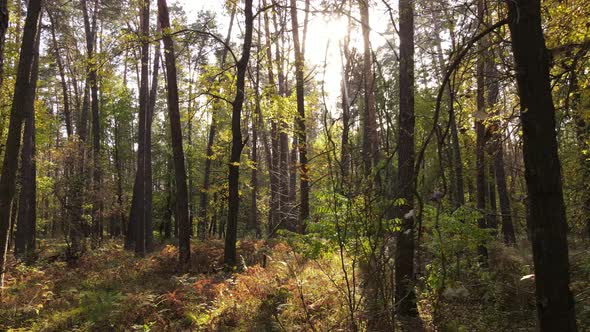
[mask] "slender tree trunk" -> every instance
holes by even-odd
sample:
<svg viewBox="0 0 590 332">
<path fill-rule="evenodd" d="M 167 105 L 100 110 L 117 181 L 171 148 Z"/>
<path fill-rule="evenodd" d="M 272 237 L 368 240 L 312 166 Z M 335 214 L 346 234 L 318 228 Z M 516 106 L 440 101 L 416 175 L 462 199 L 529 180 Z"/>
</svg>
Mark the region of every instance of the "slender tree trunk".
<svg viewBox="0 0 590 332">
<path fill-rule="evenodd" d="M 417 316 L 416 298 L 414 288 L 415 281 L 414 268 L 414 196 L 416 175 L 414 174 L 415 148 L 414 136 L 415 128 L 414 101 L 414 15 L 413 0 L 399 0 L 400 23 L 400 71 L 399 82 L 400 88 L 399 92 L 400 100 L 399 139 L 398 158 L 398 182 L 400 197 L 404 199 L 404 204 L 399 207 L 399 216 L 402 221 L 401 229 L 398 233 L 397 240 L 397 248 L 395 256 L 395 299 L 398 306 L 398 311 L 401 316 Z"/>
<path fill-rule="evenodd" d="M 214 110 L 211 114 L 211 123 L 209 129 L 206 151 L 206 155 L 204 171 L 203 184 L 202 188 L 200 192 L 198 216 L 197 235 L 200 240 L 204 240 L 206 238 L 207 230 L 207 225 L 209 218 L 208 214 L 210 189 L 210 181 L 213 153 L 213 148 L 217 127 L 217 110 Z M 225 45 L 229 45 L 230 42 L 232 29 L 236 11 L 234 7 L 231 13 L 229 26 L 225 41 Z M 228 48 L 224 47 L 221 55 L 220 68 L 224 68 L 227 56 Z M 219 105 L 220 101 L 216 101 L 214 104 L 215 106 Z"/>
<path fill-rule="evenodd" d="M 116 190 L 117 194 L 118 216 L 117 215 L 118 221 L 115 226 L 114 230 L 111 234 L 112 237 L 117 236 L 121 234 L 121 229 L 126 222 L 125 218 L 125 214 L 123 211 L 123 189 L 122 185 L 123 179 L 122 180 L 123 175 L 121 155 L 120 147 L 121 141 L 119 126 L 117 119 L 115 119 L 114 128 L 114 159 L 116 174 Z"/>
<path fill-rule="evenodd" d="M 540 0 L 521 0 L 517 2 L 506 1 L 511 17 L 510 28 L 518 90 L 520 98 L 526 185 L 529 197 L 533 256 L 534 263 L 538 318 L 541 331 L 577 331 L 574 303 L 569 287 L 570 282 L 567 239 L 566 233 L 567 227 L 563 197 L 561 173 L 555 131 L 555 110 L 551 93 L 549 71 L 549 60 L 542 29 Z"/>
<path fill-rule="evenodd" d="M 87 77 L 90 86 L 91 96 L 92 125 L 93 167 L 93 193 L 94 199 L 92 211 L 93 228 L 92 233 L 95 246 L 100 239 L 101 213 L 101 205 L 102 205 L 100 192 L 101 172 L 101 159 L 99 106 L 98 93 L 97 68 L 97 61 L 94 54 L 96 43 L 96 23 L 98 12 L 98 0 L 95 0 L 93 10 L 92 25 L 90 22 L 87 5 L 87 0 L 83 0 L 82 2 L 86 40 L 87 56 L 88 60 Z"/>
<path fill-rule="evenodd" d="M 479 227 L 483 229 L 487 228 L 486 213 L 486 194 L 488 190 L 486 178 L 485 157 L 485 147 L 486 143 L 485 134 L 485 126 L 484 121 L 486 117 L 486 113 L 485 108 L 486 104 L 485 99 L 485 58 L 486 42 L 483 40 L 478 43 L 479 55 L 477 59 L 477 72 L 476 76 L 477 82 L 477 109 L 475 117 L 476 145 L 476 181 L 477 203 L 477 208 L 480 212 L 481 216 L 478 220 Z M 483 28 L 485 13 L 484 0 L 478 0 L 478 5 L 477 9 L 479 24 Z M 486 263 L 488 254 L 486 245 L 480 244 L 478 247 L 478 253 L 483 264 Z"/>
<path fill-rule="evenodd" d="M 300 174 L 300 202 L 299 207 L 298 232 L 305 233 L 306 223 L 310 215 L 309 198 L 309 168 L 307 156 L 307 144 L 305 107 L 304 74 L 304 56 L 299 38 L 299 28 L 297 14 L 296 0 L 291 0 L 291 15 L 293 39 L 295 56 L 296 86 L 297 110 L 298 110 L 297 125 L 297 130 L 300 166 L 299 172 Z"/>
<path fill-rule="evenodd" d="M 54 54 L 58 68 L 58 70 L 60 77 L 60 81 L 62 90 L 63 106 L 63 110 L 68 138 L 72 138 L 73 132 L 72 121 L 71 116 L 69 95 L 67 82 L 65 77 L 65 71 L 63 61 L 60 55 L 60 50 L 56 35 L 56 23 L 53 16 L 51 9 L 46 9 L 50 23 L 50 28 L 52 39 L 52 45 L 54 49 Z"/>
<path fill-rule="evenodd" d="M 3 284 L 5 271 L 5 262 L 8 238 L 8 231 L 10 228 L 10 208 L 15 190 L 15 184 L 23 121 L 29 116 L 22 107 L 26 103 L 35 51 L 35 38 L 37 32 L 41 6 L 41 0 L 29 0 L 21 46 L 11 111 L 9 129 L 7 136 L 5 147 L 2 171 L 0 177 L 0 288 Z"/>
<path fill-rule="evenodd" d="M 271 119 L 271 143 L 270 147 L 271 155 L 271 161 L 268 166 L 270 175 L 270 205 L 267 235 L 271 238 L 274 234 L 276 229 L 280 222 L 280 204 L 279 181 L 279 172 L 280 156 L 278 140 L 278 132 L 276 120 Z M 264 14 L 265 44 L 268 73 L 268 82 L 271 91 L 270 94 L 276 93 L 275 77 L 273 71 L 273 67 L 272 63 L 273 59 L 272 54 L 270 27 L 270 21 L 266 10 Z M 263 0 L 263 7 L 267 7 L 267 1 Z"/>
<path fill-rule="evenodd" d="M 372 67 L 372 56 L 370 46 L 369 1 L 370 0 L 359 0 L 359 6 L 361 18 L 361 25 L 363 37 L 364 50 L 363 57 L 363 78 L 364 100 L 363 147 L 363 153 L 365 172 L 366 177 L 372 172 L 372 167 L 377 166 L 379 159 L 379 139 L 377 131 L 376 112 L 376 105 L 374 93 L 374 83 Z"/>
<path fill-rule="evenodd" d="M 510 197 L 508 191 L 504 165 L 503 146 L 501 133 L 496 134 L 494 161 L 494 170 L 500 206 L 501 216 L 502 234 L 504 243 L 508 245 L 514 245 L 516 241 L 512 219 L 512 214 L 510 204 Z"/>
<path fill-rule="evenodd" d="M 490 127 L 491 141 L 488 148 L 491 159 L 490 170 L 490 175 L 495 181 L 495 188 L 493 188 L 492 181 L 490 181 L 490 202 L 495 203 L 495 190 L 497 190 L 500 207 L 503 240 L 505 244 L 510 245 L 515 243 L 514 227 L 512 221 L 510 202 L 507 186 L 504 166 L 502 125 L 500 119 L 500 113 L 497 109 L 496 105 L 498 100 L 499 90 L 499 85 L 498 80 L 500 79 L 494 61 L 490 58 L 488 61 L 486 72 L 490 83 L 486 85 L 489 87 L 488 98 L 488 107 L 491 109 L 495 119 Z M 490 226 L 494 229 L 497 229 L 497 217 L 494 215 Z M 496 214 L 497 209 L 495 205 L 491 205 L 492 212 Z"/>
<path fill-rule="evenodd" d="M 236 255 L 237 226 L 240 200 L 239 195 L 239 178 L 240 156 L 245 143 L 242 141 L 241 124 L 241 115 L 245 93 L 244 95 L 246 73 L 250 56 L 250 51 L 252 43 L 253 25 L 252 0 L 245 0 L 245 31 L 241 57 L 237 64 L 236 96 L 233 102 L 232 117 L 232 145 L 229 166 L 229 188 L 227 229 L 225 239 L 224 262 L 227 266 L 235 266 L 237 262 Z"/>
<path fill-rule="evenodd" d="M 257 38 L 256 67 L 254 87 L 255 93 L 255 109 L 252 118 L 252 147 L 251 158 L 253 165 L 251 176 L 251 182 L 252 190 L 250 212 L 250 218 L 248 228 L 255 231 L 257 239 L 261 237 L 261 230 L 260 226 L 257 200 L 258 200 L 259 183 L 258 178 L 259 167 L 258 144 L 258 137 L 259 129 L 262 129 L 262 113 L 260 103 L 260 78 L 261 56 L 262 43 L 261 34 L 261 16 L 258 17 Z"/>
<path fill-rule="evenodd" d="M 190 225 L 188 217 L 188 201 L 187 180 L 184 153 L 182 143 L 182 136 L 180 118 L 175 53 L 173 40 L 170 33 L 170 23 L 168 10 L 166 0 L 158 0 L 158 10 L 161 29 L 164 33 L 163 39 L 165 52 L 166 73 L 168 86 L 168 91 L 167 95 L 169 119 L 171 128 L 172 144 L 173 153 L 177 195 L 176 199 L 179 246 L 179 263 L 182 269 L 188 267 L 190 256 Z"/>
<path fill-rule="evenodd" d="M 153 227 L 152 214 L 153 196 L 152 153 L 151 149 L 152 133 L 152 126 L 157 96 L 160 55 L 160 46 L 159 42 L 155 46 L 152 73 L 152 81 L 149 96 L 148 110 L 146 118 L 147 126 L 145 134 L 146 135 L 145 158 L 145 240 L 146 251 L 151 252 L 154 246 L 153 239 Z"/>
</svg>

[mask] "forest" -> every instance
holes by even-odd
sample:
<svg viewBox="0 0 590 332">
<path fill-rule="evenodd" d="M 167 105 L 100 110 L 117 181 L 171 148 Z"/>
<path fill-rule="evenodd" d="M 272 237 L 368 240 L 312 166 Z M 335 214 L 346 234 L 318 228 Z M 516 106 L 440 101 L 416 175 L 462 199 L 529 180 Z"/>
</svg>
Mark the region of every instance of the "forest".
<svg viewBox="0 0 590 332">
<path fill-rule="evenodd" d="M 590 0 L 4 0 L 0 4 L 0 331 L 530 331 L 557 332 L 590 331 Z"/>
</svg>

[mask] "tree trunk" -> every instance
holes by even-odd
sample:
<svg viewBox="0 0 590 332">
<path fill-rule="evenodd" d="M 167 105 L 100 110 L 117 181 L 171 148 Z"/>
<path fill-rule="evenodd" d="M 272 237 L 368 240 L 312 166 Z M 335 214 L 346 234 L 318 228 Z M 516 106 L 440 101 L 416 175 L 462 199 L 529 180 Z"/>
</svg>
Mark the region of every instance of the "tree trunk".
<svg viewBox="0 0 590 332">
<path fill-rule="evenodd" d="M 37 32 L 41 6 L 41 0 L 30 0 L 28 6 L 21 46 L 11 110 L 9 129 L 6 140 L 2 171 L 0 177 L 0 287 L 3 286 L 5 267 L 5 261 L 7 248 L 8 232 L 10 228 L 10 208 L 15 190 L 15 184 L 19 150 L 20 150 L 22 127 L 23 120 L 28 117 L 26 110 L 21 105 L 25 105 L 28 93 L 35 50 L 35 38 Z"/>
<path fill-rule="evenodd" d="M 146 122 L 147 127 L 145 133 L 146 137 L 145 156 L 145 229 L 145 246 L 147 252 L 151 252 L 154 246 L 153 239 L 153 232 L 152 209 L 153 202 L 152 165 L 152 153 L 151 148 L 152 126 L 157 96 L 160 55 L 160 46 L 159 42 L 155 46 L 152 73 L 152 80 L 150 92 Z"/>
<path fill-rule="evenodd" d="M 147 180 L 147 164 L 152 162 L 146 158 L 146 151 L 151 144 L 148 140 L 149 122 L 149 99 L 150 97 L 148 72 L 149 58 L 149 1 L 140 2 L 140 31 L 142 39 L 141 50 L 141 67 L 139 97 L 139 116 L 137 166 L 136 176 L 134 186 L 131 209 L 129 221 L 129 233 L 133 233 L 135 253 L 140 256 L 144 256 L 147 250 L 146 241 L 146 223 L 147 215 L 151 213 L 151 208 L 148 212 L 148 204 L 147 185 L 151 186 L 151 178 Z"/>
<path fill-rule="evenodd" d="M 376 114 L 376 105 L 374 93 L 374 82 L 372 68 L 372 56 L 370 46 L 369 4 L 367 0 L 359 0 L 359 6 L 361 18 L 361 25 L 362 29 L 364 50 L 363 59 L 363 78 L 364 100 L 363 146 L 363 154 L 365 170 L 365 175 L 368 176 L 371 172 L 373 167 L 377 166 L 379 159 L 379 139 L 377 131 Z M 413 17 L 410 23 L 413 25 Z M 413 39 L 413 31 L 412 33 L 412 41 Z"/>
<path fill-rule="evenodd" d="M 573 298 L 569 288 L 570 280 L 566 231 L 567 227 L 563 197 L 561 173 L 555 131 L 555 110 L 551 93 L 549 71 L 549 60 L 542 29 L 540 0 L 521 0 L 517 2 L 506 1 L 511 17 L 510 28 L 518 89 L 520 99 L 526 184 L 529 197 L 531 227 L 537 303 L 537 310 L 541 331 L 577 331 Z"/>
<path fill-rule="evenodd" d="M 207 230 L 209 199 L 210 178 L 213 153 L 213 148 L 217 127 L 217 111 L 215 108 L 211 115 L 211 123 L 209 129 L 206 151 L 206 155 L 204 171 L 203 184 L 200 194 L 200 198 L 198 214 L 197 236 L 200 240 L 204 240 L 206 238 Z M 235 16 L 235 7 L 231 13 L 229 26 L 225 41 L 225 45 L 229 45 L 230 42 L 232 29 Z M 224 47 L 221 54 L 220 69 L 224 67 L 226 60 L 228 51 L 227 47 Z M 219 101 L 215 101 L 214 105 L 218 105 Z"/>
<path fill-rule="evenodd" d="M 177 80 L 176 63 L 174 45 L 170 32 L 170 23 L 168 10 L 166 0 L 158 0 L 158 10 L 161 29 L 164 33 L 163 39 L 165 52 L 166 73 L 168 86 L 168 91 L 167 95 L 169 119 L 171 128 L 172 144 L 173 153 L 177 195 L 176 199 L 179 246 L 179 263 L 182 268 L 188 267 L 190 256 L 190 225 L 188 217 L 188 200 L 187 181 L 184 153 L 182 143 L 182 136 L 180 118 Z"/>
<path fill-rule="evenodd" d="M 299 153 L 300 167 L 299 171 L 300 175 L 300 197 L 299 212 L 297 230 L 301 233 L 305 233 L 306 223 L 310 215 L 309 198 L 309 168 L 307 156 L 307 144 L 305 107 L 304 74 L 304 56 L 299 38 L 299 28 L 297 14 L 296 0 L 291 0 L 291 11 L 293 40 L 295 57 L 296 85 L 296 94 L 298 115 L 297 120 L 297 132 Z"/>
<path fill-rule="evenodd" d="M 65 121 L 66 131 L 68 138 L 72 138 L 73 132 L 72 121 L 71 116 L 69 95 L 67 82 L 65 77 L 65 71 L 62 59 L 60 55 L 59 48 L 56 35 L 56 23 L 53 17 L 53 15 L 50 9 L 46 9 L 50 22 L 50 28 L 52 39 L 52 45 L 54 49 L 54 54 L 58 68 L 58 70 L 60 77 L 60 81 L 62 90 L 63 106 L 63 110 Z"/>
<path fill-rule="evenodd" d="M 24 111 L 27 115 L 23 137 L 23 145 L 21 153 L 21 166 L 20 171 L 21 185 L 18 214 L 15 237 L 15 256 L 20 259 L 23 259 L 29 262 L 34 258 L 36 225 L 36 214 L 37 210 L 36 199 L 36 164 L 35 153 L 36 149 L 35 144 L 35 111 L 34 106 L 36 95 L 38 73 L 39 55 L 39 48 L 41 33 L 40 27 L 37 32 L 34 55 L 28 92 L 26 102 L 24 106 Z"/>
<path fill-rule="evenodd" d="M 505 175 L 502 136 L 499 132 L 496 137 L 494 161 L 494 170 L 500 206 L 502 231 L 503 240 L 506 245 L 514 245 L 516 241 L 515 236 L 510 204 L 510 198 L 507 187 L 506 174 Z"/>
<path fill-rule="evenodd" d="M 237 262 L 236 255 L 237 226 L 240 200 L 239 195 L 239 178 L 240 156 L 245 143 L 242 141 L 241 124 L 241 115 L 244 99 L 245 81 L 252 43 L 253 25 L 252 0 L 245 0 L 245 29 L 244 40 L 241 57 L 237 64 L 236 96 L 233 102 L 231 131 L 232 129 L 232 145 L 229 163 L 229 177 L 228 175 L 229 187 L 228 210 L 227 229 L 225 239 L 224 262 L 227 266 L 235 266 Z"/>
<path fill-rule="evenodd" d="M 276 229 L 280 222 L 280 204 L 279 181 L 279 173 L 280 156 L 278 140 L 278 132 L 276 120 L 271 119 L 271 141 L 270 148 L 271 156 L 269 165 L 270 181 L 270 201 L 269 218 L 267 228 L 267 233 L 268 237 L 272 237 L 274 234 Z M 270 29 L 270 21 L 266 10 L 264 14 L 265 44 L 268 73 L 268 82 L 270 89 L 270 94 L 276 93 L 275 77 L 274 77 L 272 61 L 273 61 L 272 53 Z M 263 0 L 263 7 L 267 6 L 266 0 Z"/>
<path fill-rule="evenodd" d="M 99 107 L 98 92 L 97 69 L 97 63 L 94 52 L 96 41 L 96 22 L 98 11 L 98 0 L 95 0 L 93 10 L 92 25 L 90 22 L 87 5 L 87 0 L 82 0 L 87 53 L 87 76 L 90 87 L 91 95 L 92 126 L 93 166 L 93 194 L 94 200 L 92 210 L 92 236 L 96 245 L 100 239 L 101 211 L 101 205 L 102 205 L 100 192 L 101 172 L 101 161 L 100 130 Z"/>
<path fill-rule="evenodd" d="M 476 114 L 474 118 L 476 135 L 476 194 L 477 208 L 481 214 L 478 220 L 479 227 L 483 229 L 487 228 L 486 203 L 486 194 L 488 190 L 486 181 L 485 154 L 485 147 L 486 143 L 485 134 L 485 126 L 484 121 L 486 117 L 485 86 L 485 58 L 486 42 L 483 40 L 478 43 L 478 51 L 479 55 L 477 59 L 477 72 L 476 76 L 477 82 L 477 107 Z M 485 14 L 484 0 L 478 0 L 477 14 L 480 26 L 483 27 Z M 481 244 L 477 247 L 481 262 L 486 264 L 488 254 L 486 245 Z"/>
<path fill-rule="evenodd" d="M 6 32 L 8 28 L 9 21 L 9 17 L 8 0 L 0 0 L 0 87 L 2 87 L 4 74 L 4 60 L 5 56 L 4 52 L 5 48 L 5 42 Z"/>
<path fill-rule="evenodd" d="M 414 266 L 414 196 L 416 175 L 414 174 L 415 148 L 414 136 L 415 128 L 414 101 L 414 17 L 413 0 L 399 0 L 400 23 L 400 71 L 399 82 L 400 88 L 399 92 L 400 100 L 399 139 L 398 158 L 398 182 L 400 198 L 404 199 L 404 204 L 399 207 L 399 217 L 402 221 L 401 229 L 398 233 L 395 260 L 395 297 L 396 303 L 399 307 L 399 314 L 403 316 L 417 316 L 416 298 L 414 288 L 415 283 Z"/>
</svg>

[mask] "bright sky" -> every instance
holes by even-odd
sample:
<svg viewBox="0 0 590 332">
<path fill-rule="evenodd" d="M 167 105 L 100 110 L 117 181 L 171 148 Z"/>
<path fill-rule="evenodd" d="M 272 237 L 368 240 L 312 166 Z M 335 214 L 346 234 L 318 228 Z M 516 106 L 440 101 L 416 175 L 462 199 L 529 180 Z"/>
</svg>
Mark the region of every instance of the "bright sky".
<svg viewBox="0 0 590 332">
<path fill-rule="evenodd" d="M 311 14 L 310 19 L 306 44 L 306 66 L 308 70 L 315 69 L 316 79 L 320 80 L 324 75 L 324 60 L 326 60 L 325 77 L 325 90 L 328 95 L 328 108 L 336 107 L 336 101 L 340 93 L 341 70 L 342 66 L 338 43 L 345 37 L 348 19 L 344 17 L 332 17 L 319 14 Z M 390 21 L 388 12 L 381 0 L 372 5 L 370 9 L 371 43 L 374 50 L 387 43 L 381 34 L 385 32 Z M 218 13 L 218 22 L 220 26 L 220 31 L 226 31 L 230 16 L 223 13 L 223 0 L 177 0 L 186 11 L 189 21 L 198 11 L 207 10 Z M 351 36 L 351 44 L 362 50 L 362 37 L 359 32 Z M 392 8 L 397 8 L 397 0 L 388 0 Z M 239 38 L 239 30 L 234 28 L 234 34 L 232 38 Z M 303 22 L 304 13 L 300 12 L 298 21 Z M 313 11 L 314 4 L 318 0 L 311 0 L 311 7 Z"/>
</svg>

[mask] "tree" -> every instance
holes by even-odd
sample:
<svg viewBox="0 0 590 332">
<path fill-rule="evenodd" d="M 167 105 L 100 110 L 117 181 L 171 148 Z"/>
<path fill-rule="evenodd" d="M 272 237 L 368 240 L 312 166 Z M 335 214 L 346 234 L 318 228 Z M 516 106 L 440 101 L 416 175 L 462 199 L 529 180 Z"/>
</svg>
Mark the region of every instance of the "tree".
<svg viewBox="0 0 590 332">
<path fill-rule="evenodd" d="M 363 38 L 364 53 L 363 54 L 363 72 L 364 106 L 363 141 L 363 155 L 366 176 L 370 174 L 373 167 L 377 166 L 379 159 L 379 139 L 377 129 L 375 100 L 374 89 L 374 82 L 372 66 L 372 56 L 370 48 L 369 2 L 369 0 L 359 0 L 359 6 L 361 18 L 361 23 Z"/>
<path fill-rule="evenodd" d="M 9 19 L 8 2 L 7 0 L 0 0 L 0 87 L 2 86 L 4 74 L 5 47 L 6 32 L 8 28 Z"/>
<path fill-rule="evenodd" d="M 414 270 L 414 204 L 415 178 L 414 169 L 415 153 L 414 140 L 415 126 L 414 103 L 414 15 L 413 2 L 409 0 L 399 0 L 400 65 L 399 78 L 399 92 L 400 104 L 399 119 L 398 176 L 397 180 L 398 188 L 403 204 L 399 207 L 398 216 L 401 221 L 401 228 L 397 236 L 397 245 L 395 257 L 395 297 L 396 303 L 399 307 L 399 314 L 403 316 L 417 316 L 416 300 L 414 288 L 415 281 Z"/>
<path fill-rule="evenodd" d="M 170 125 L 176 185 L 176 200 L 179 248 L 179 264 L 182 269 L 188 267 L 190 256 L 190 223 L 188 213 L 188 199 L 187 180 L 182 142 L 182 135 L 180 119 L 178 90 L 175 53 L 174 46 L 170 29 L 170 20 L 166 0 L 158 0 L 158 12 L 159 20 L 163 36 L 166 70 L 168 113 Z"/>
<path fill-rule="evenodd" d="M 244 40 L 242 48 L 242 54 L 237 64 L 236 93 L 235 98 L 232 104 L 232 115 L 231 122 L 232 140 L 231 153 L 229 163 L 229 174 L 228 179 L 229 183 L 228 214 L 224 253 L 224 263 L 228 266 L 235 266 L 237 262 L 236 253 L 237 227 L 240 200 L 239 195 L 239 170 L 241 153 L 245 143 L 242 139 L 241 126 L 241 115 L 245 94 L 245 81 L 248 65 L 252 40 L 254 19 L 252 9 L 252 0 L 245 0 L 245 27 Z"/>
<path fill-rule="evenodd" d="M 479 55 L 477 59 L 476 68 L 477 92 L 476 101 L 477 107 L 476 114 L 474 118 L 475 123 L 476 139 L 475 156 L 476 154 L 476 195 L 477 207 L 481 214 L 481 216 L 478 220 L 479 227 L 483 229 L 488 227 L 486 220 L 486 194 L 488 190 L 487 185 L 485 161 L 485 149 L 486 143 L 485 126 L 484 121 L 487 116 L 485 109 L 486 108 L 485 93 L 485 64 L 487 53 L 487 44 L 485 36 L 478 44 L 478 51 Z M 484 26 L 485 10 L 484 0 L 478 0 L 477 12 L 478 18 L 478 24 L 483 27 Z M 478 251 L 481 261 L 485 264 L 487 261 L 487 249 L 483 244 L 478 246 Z"/>
<path fill-rule="evenodd" d="M 304 51 L 301 45 L 299 35 L 299 26 L 297 16 L 297 11 L 296 0 L 291 0 L 291 14 L 293 41 L 294 46 L 295 60 L 296 89 L 297 107 L 298 114 L 297 121 L 297 131 L 300 166 L 300 195 L 299 218 L 298 230 L 303 233 L 305 230 L 305 224 L 310 215 L 309 200 L 309 168 L 307 154 L 307 144 L 305 107 L 304 74 Z M 309 0 L 306 0 L 306 7 L 309 7 Z"/>
<path fill-rule="evenodd" d="M 551 91 L 549 73 L 549 59 L 541 24 L 541 4 L 539 0 L 523 0 L 516 2 L 507 2 L 509 13 L 511 19 L 509 23 L 521 111 L 520 115 L 523 133 L 523 149 L 526 185 L 528 193 L 531 233 L 539 326 L 541 331 L 577 331 L 573 298 L 569 288 L 570 280 L 566 231 L 567 227 L 563 197 L 561 173 L 555 131 L 555 111 Z"/>
<path fill-rule="evenodd" d="M 37 32 L 35 44 L 35 52 L 32 66 L 28 93 L 24 109 L 27 115 L 23 136 L 23 145 L 21 153 L 20 183 L 21 187 L 18 205 L 18 215 L 15 238 L 15 256 L 20 259 L 23 259 L 29 262 L 34 258 L 37 209 L 36 194 L 37 189 L 36 185 L 35 130 L 35 104 L 38 75 L 39 55 L 39 49 L 41 33 L 40 26 Z M 42 14 L 41 12 L 39 21 L 41 21 Z"/>
<path fill-rule="evenodd" d="M 94 200 L 92 210 L 92 215 L 93 227 L 92 232 L 95 244 L 100 240 L 101 234 L 101 207 L 100 188 L 101 176 L 100 157 L 101 153 L 99 107 L 98 92 L 97 61 L 95 57 L 95 52 L 97 28 L 97 21 L 99 1 L 95 0 L 93 8 L 92 23 L 90 21 L 87 4 L 87 0 L 82 0 L 82 6 L 84 22 L 84 27 L 86 39 L 87 59 L 87 81 L 90 87 L 91 95 L 92 126 L 93 168 L 93 192 Z"/>
<path fill-rule="evenodd" d="M 15 190 L 15 184 L 19 150 L 21 143 L 22 123 L 30 116 L 25 108 L 28 92 L 30 91 L 31 77 L 33 66 L 35 50 L 35 37 L 37 34 L 41 8 L 41 0 L 31 0 L 28 5 L 27 14 L 24 27 L 12 104 L 11 108 L 9 129 L 6 140 L 3 165 L 0 177 L 0 287 L 4 284 L 5 262 L 10 224 L 10 215 L 11 205 Z"/>
<path fill-rule="evenodd" d="M 213 155 L 213 146 L 215 141 L 215 137 L 217 133 L 217 110 L 215 107 L 211 117 L 211 123 L 209 127 L 208 137 L 206 149 L 206 155 L 203 179 L 203 185 L 200 192 L 200 199 L 199 204 L 197 234 L 198 238 L 202 240 L 206 238 L 208 217 L 210 181 Z M 228 30 L 223 47 L 221 55 L 220 68 L 225 66 L 232 29 L 235 16 L 235 6 L 232 10 Z M 219 105 L 220 101 L 216 101 L 214 105 Z"/>
</svg>

